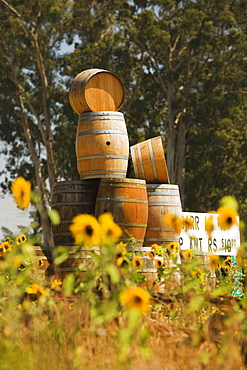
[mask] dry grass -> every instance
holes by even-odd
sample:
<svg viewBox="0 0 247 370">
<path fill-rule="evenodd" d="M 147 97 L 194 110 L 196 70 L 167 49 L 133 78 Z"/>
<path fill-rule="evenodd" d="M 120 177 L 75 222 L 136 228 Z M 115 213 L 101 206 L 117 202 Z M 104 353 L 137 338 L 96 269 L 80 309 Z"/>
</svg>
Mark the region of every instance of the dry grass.
<svg viewBox="0 0 247 370">
<path fill-rule="evenodd" d="M 164 307 L 159 306 L 151 313 L 145 314 L 144 321 L 150 332 L 148 344 L 150 351 L 150 357 L 145 359 L 139 352 L 138 342 L 133 343 L 131 355 L 126 362 L 120 363 L 117 359 L 117 355 L 119 344 L 117 337 L 120 321 L 116 320 L 92 329 L 89 317 L 89 306 L 81 301 L 76 302 L 71 310 L 68 301 L 63 302 L 59 300 L 56 307 L 51 309 L 52 320 L 46 315 L 38 317 L 23 317 L 18 330 L 13 326 L 1 333 L 1 351 L 0 365 L 1 370 L 10 370 L 14 369 L 27 370 L 48 370 L 52 369 L 69 370 L 73 369 L 77 370 L 84 369 L 92 370 L 97 369 L 136 369 L 140 370 L 157 369 L 172 370 L 201 369 L 228 370 L 245 368 L 241 356 L 241 344 L 239 331 L 239 326 L 232 316 L 232 311 L 225 313 L 215 313 L 206 320 L 202 328 L 187 320 L 188 325 L 181 319 L 170 321 L 164 313 Z"/>
</svg>

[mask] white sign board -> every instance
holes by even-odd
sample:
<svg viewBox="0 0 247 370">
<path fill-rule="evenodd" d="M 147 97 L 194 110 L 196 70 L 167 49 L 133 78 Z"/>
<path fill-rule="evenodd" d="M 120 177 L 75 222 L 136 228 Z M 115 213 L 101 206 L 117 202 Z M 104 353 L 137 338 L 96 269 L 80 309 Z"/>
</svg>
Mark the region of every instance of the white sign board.
<svg viewBox="0 0 247 370">
<path fill-rule="evenodd" d="M 188 230 L 182 229 L 180 236 L 179 243 L 181 250 L 189 249 L 195 251 L 209 254 L 213 253 L 224 256 L 233 256 L 237 254 L 237 251 L 240 246 L 240 237 L 239 224 L 234 224 L 229 230 L 225 230 L 221 229 L 218 225 L 218 214 L 207 213 L 182 212 L 182 218 L 188 217 L 192 219 L 194 224 L 193 228 Z M 213 218 L 214 229 L 210 238 L 209 237 L 205 229 L 205 222 L 211 215 Z M 238 222 L 239 223 L 239 218 L 237 218 Z"/>
</svg>

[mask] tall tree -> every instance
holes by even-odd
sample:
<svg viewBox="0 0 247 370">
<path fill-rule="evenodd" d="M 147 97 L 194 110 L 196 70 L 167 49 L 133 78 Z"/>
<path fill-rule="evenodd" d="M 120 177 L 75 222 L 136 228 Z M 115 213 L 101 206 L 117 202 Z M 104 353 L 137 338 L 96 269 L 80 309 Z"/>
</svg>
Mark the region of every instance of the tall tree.
<svg viewBox="0 0 247 370">
<path fill-rule="evenodd" d="M 57 74 L 57 53 L 65 37 L 70 17 L 71 2 L 66 0 L 29 1 L 14 1 L 10 3 L 4 0 L 0 0 L 0 7 L 1 11 L 0 20 L 1 37 L 0 46 L 1 95 L 3 105 L 6 101 L 8 110 L 2 105 L 1 116 L 1 138 L 8 143 L 11 142 L 13 153 L 10 157 L 13 163 L 13 159 L 18 160 L 18 152 L 24 165 L 21 170 L 21 162 L 17 174 L 23 171 L 28 178 L 33 176 L 41 196 L 41 204 L 40 209 L 42 226 L 45 244 L 52 247 L 53 243 L 50 223 L 46 210 L 48 203 L 45 181 L 49 180 L 49 188 L 52 189 L 57 177 L 57 168 L 54 157 L 53 142 L 53 115 L 57 118 L 59 111 L 57 103 L 54 99 L 54 91 L 59 90 L 56 80 Z M 29 154 L 28 158 L 32 158 L 33 172 L 28 173 L 29 168 L 25 165 L 30 161 L 22 155 L 21 149 L 24 148 L 23 154 Z M 11 121 L 11 132 L 8 125 Z"/>
<path fill-rule="evenodd" d="M 136 0 L 127 16 L 125 12 L 119 12 L 119 19 L 125 26 L 126 37 L 129 43 L 135 45 L 138 55 L 142 55 L 144 62 L 142 66 L 144 72 L 140 89 L 139 101 L 143 99 L 152 113 L 157 111 L 160 123 L 157 127 L 155 116 L 145 115 L 149 120 L 149 127 L 154 125 L 154 129 L 145 132 L 149 135 L 155 133 L 158 128 L 165 133 L 167 140 L 167 155 L 168 169 L 172 183 L 179 183 L 183 205 L 185 206 L 186 196 L 185 187 L 186 161 L 187 157 L 193 158 L 193 147 L 189 144 L 196 131 L 203 142 L 204 138 L 200 118 L 203 111 L 205 120 L 211 119 L 205 110 L 205 105 L 209 106 L 218 102 L 217 110 L 218 114 L 211 123 L 213 131 L 220 122 L 228 122 L 224 119 L 232 115 L 237 104 L 242 110 L 246 83 L 246 61 L 244 57 L 246 50 L 246 23 L 243 16 L 247 10 L 247 4 L 242 1 L 231 1 L 227 0 L 217 1 L 206 0 L 190 1 L 174 1 Z M 150 90 L 156 105 L 149 105 Z M 199 170 L 196 163 L 191 161 L 195 175 Z M 229 109 L 220 109 L 224 101 Z M 209 140 L 207 144 L 210 148 L 215 144 Z M 187 206 L 193 205 L 193 201 L 188 197 L 190 201 Z M 222 186 L 222 193 L 228 189 Z M 145 121 L 140 126 L 145 129 Z M 232 99 L 233 94 L 239 98 Z M 215 157 L 213 165 L 217 166 Z M 237 117 L 233 120 L 237 125 Z M 144 116 L 140 113 L 139 120 Z M 132 110 L 129 116 L 133 116 Z M 196 195 L 196 190 L 192 193 Z"/>
<path fill-rule="evenodd" d="M 26 155 L 30 150 L 26 143 L 24 127 L 28 127 L 38 159 L 42 179 L 50 177 L 49 168 L 53 168 L 60 178 L 72 179 L 77 178 L 74 147 L 77 116 L 69 106 L 67 93 L 75 74 L 89 68 L 104 68 L 116 73 L 123 80 L 126 90 L 126 99 L 123 107 L 131 145 L 160 134 L 164 140 L 170 179 L 179 185 L 184 208 L 205 211 L 215 206 L 220 197 L 229 193 L 244 200 L 246 140 L 244 120 L 246 109 L 246 21 L 247 5 L 244 0 L 168 0 L 100 0 L 42 1 L 26 0 L 22 2 L 15 0 L 10 5 L 4 0 L 0 0 L 1 8 L 0 23 L 3 39 L 1 46 L 0 66 L 3 72 L 0 78 L 2 89 L 0 105 L 6 107 L 0 111 L 1 125 L 1 136 L 6 143 L 5 152 L 18 151 Z M 33 164 L 9 154 L 8 168 L 17 167 L 20 174 L 28 173 L 29 178 L 33 176 Z M 31 33 L 35 31 L 48 83 L 43 83 L 37 51 Z M 74 45 L 73 51 L 66 56 L 58 53 L 62 42 Z M 51 122 L 51 137 L 46 130 L 46 122 Z M 53 149 L 53 157 L 48 164 L 49 148 Z M 48 102 L 45 116 L 44 101 Z M 22 90 L 14 83 L 15 79 L 20 85 Z M 21 94 L 23 104 L 19 103 Z M 20 111 L 25 117 L 21 119 Z M 52 167 L 55 160 L 57 166 Z"/>
</svg>

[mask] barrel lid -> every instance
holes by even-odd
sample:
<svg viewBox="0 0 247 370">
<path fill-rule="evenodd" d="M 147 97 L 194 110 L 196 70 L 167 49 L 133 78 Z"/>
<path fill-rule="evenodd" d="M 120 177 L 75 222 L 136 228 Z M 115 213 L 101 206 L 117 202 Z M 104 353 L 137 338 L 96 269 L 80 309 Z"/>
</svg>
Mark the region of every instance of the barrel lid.
<svg viewBox="0 0 247 370">
<path fill-rule="evenodd" d="M 78 114 L 89 111 L 95 112 L 98 111 L 118 111 L 123 105 L 125 97 L 125 88 L 120 78 L 116 74 L 106 70 L 94 68 L 81 72 L 75 76 L 69 91 L 69 99 L 72 109 Z"/>
</svg>

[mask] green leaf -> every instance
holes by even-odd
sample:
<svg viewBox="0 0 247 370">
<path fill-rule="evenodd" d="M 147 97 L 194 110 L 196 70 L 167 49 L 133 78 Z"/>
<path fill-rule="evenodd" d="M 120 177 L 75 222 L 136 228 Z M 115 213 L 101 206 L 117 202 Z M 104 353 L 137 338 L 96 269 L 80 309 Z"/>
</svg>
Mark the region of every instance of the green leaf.
<svg viewBox="0 0 247 370">
<path fill-rule="evenodd" d="M 202 308 L 205 303 L 206 302 L 204 297 L 202 295 L 198 295 L 200 296 L 193 297 L 190 301 L 188 309 L 188 312 L 193 312 Z"/>
<path fill-rule="evenodd" d="M 118 284 L 120 281 L 120 276 L 119 272 L 117 268 L 114 264 L 108 264 L 106 267 L 106 271 L 110 276 L 111 280 L 113 284 Z"/>
<path fill-rule="evenodd" d="M 61 264 L 62 263 L 69 258 L 69 253 L 67 248 L 65 247 L 58 247 L 56 251 L 56 255 L 54 259 L 54 264 L 57 265 Z"/>
<path fill-rule="evenodd" d="M 53 209 L 49 209 L 51 210 L 47 210 L 49 211 L 47 212 L 50 219 L 53 225 L 59 225 L 61 221 L 59 213 L 55 210 Z"/>
<path fill-rule="evenodd" d="M 64 293 L 66 296 L 70 296 L 72 293 L 74 288 L 75 278 L 73 274 L 68 274 L 65 278 L 63 283 Z"/>
<path fill-rule="evenodd" d="M 238 203 L 235 197 L 231 196 L 224 196 L 220 201 L 220 205 L 224 207 L 229 207 L 235 209 L 237 212 L 238 210 Z"/>
</svg>

